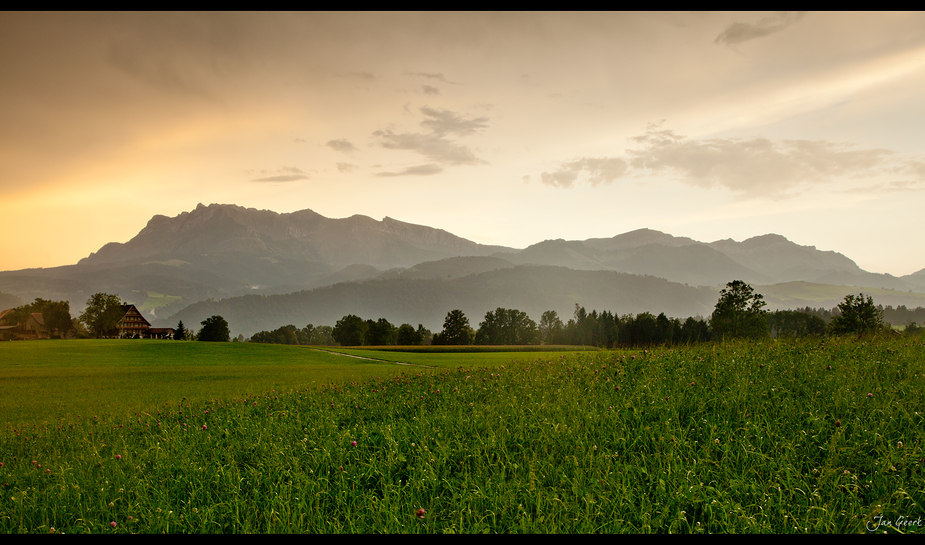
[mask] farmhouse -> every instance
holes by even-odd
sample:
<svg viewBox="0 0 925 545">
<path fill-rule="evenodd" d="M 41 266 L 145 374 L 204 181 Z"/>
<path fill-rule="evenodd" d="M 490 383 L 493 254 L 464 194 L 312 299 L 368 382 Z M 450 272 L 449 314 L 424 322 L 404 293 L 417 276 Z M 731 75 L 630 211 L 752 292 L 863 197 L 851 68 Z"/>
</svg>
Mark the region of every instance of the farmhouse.
<svg viewBox="0 0 925 545">
<path fill-rule="evenodd" d="M 24 325 L 25 330 L 27 335 L 33 335 L 39 339 L 46 339 L 50 337 L 45 327 L 44 318 L 42 313 L 31 313 L 27 319 Z"/>
<path fill-rule="evenodd" d="M 146 337 L 150 339 L 168 339 L 173 340 L 175 337 L 175 330 L 172 328 L 149 328 L 147 332 Z"/>
<path fill-rule="evenodd" d="M 118 334 L 118 338 L 142 338 L 146 336 L 151 327 L 151 325 L 143 316 L 134 305 L 126 304 L 121 306 L 123 316 L 117 324 Z"/>
<path fill-rule="evenodd" d="M 13 308 L 0 311 L 0 340 L 10 340 L 14 336 L 16 331 L 18 328 L 18 324 L 7 324 L 6 318 L 15 310 Z"/>
</svg>

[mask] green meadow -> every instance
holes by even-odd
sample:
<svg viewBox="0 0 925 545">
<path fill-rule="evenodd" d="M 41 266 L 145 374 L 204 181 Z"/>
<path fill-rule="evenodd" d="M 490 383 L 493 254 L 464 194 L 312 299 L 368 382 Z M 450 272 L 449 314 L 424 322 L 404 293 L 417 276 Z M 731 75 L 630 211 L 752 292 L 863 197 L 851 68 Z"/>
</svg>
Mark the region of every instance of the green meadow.
<svg viewBox="0 0 925 545">
<path fill-rule="evenodd" d="M 41 341 L 0 343 L 0 532 L 11 533 L 920 533 L 925 517 L 925 345 L 921 337 L 742 342 L 647 350 L 602 351 L 554 350 L 527 352 L 501 347 L 479 351 L 328 349 L 253 344 L 152 341 Z"/>
</svg>

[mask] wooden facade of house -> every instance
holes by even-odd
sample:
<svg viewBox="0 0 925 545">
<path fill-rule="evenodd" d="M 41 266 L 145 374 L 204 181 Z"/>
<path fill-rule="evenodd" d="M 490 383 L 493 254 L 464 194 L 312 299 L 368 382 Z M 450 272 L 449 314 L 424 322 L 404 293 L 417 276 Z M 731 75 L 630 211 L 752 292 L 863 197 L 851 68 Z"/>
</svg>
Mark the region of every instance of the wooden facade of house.
<svg viewBox="0 0 925 545">
<path fill-rule="evenodd" d="M 173 340 L 175 337 L 175 330 L 172 328 L 150 328 L 147 333 L 147 338 L 154 339 L 166 339 Z"/>
<path fill-rule="evenodd" d="M 127 304 L 120 306 L 124 314 L 117 326 L 119 338 L 144 338 L 152 326 L 143 316 L 134 305 Z"/>
<path fill-rule="evenodd" d="M 14 310 L 13 308 L 0 311 L 0 340 L 10 340 L 15 337 L 16 333 L 19 328 L 17 324 L 7 322 L 7 318 Z"/>
<path fill-rule="evenodd" d="M 45 339 L 49 338 L 49 333 L 45 327 L 43 314 L 39 313 L 32 313 L 27 319 L 24 325 L 26 335 L 33 335 L 39 339 Z"/>
</svg>

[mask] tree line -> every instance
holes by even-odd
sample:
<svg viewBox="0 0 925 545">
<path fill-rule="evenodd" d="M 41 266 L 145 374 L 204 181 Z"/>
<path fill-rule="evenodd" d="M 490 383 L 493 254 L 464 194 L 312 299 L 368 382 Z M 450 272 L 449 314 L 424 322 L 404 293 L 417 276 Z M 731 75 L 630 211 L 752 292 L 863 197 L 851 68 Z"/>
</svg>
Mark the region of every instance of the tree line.
<svg viewBox="0 0 925 545">
<path fill-rule="evenodd" d="M 288 325 L 271 332 L 264 331 L 251 337 L 251 342 L 277 342 L 283 344 L 338 344 L 345 346 L 422 345 L 578 345 L 610 348 L 689 344 L 738 338 L 793 337 L 878 333 L 892 329 L 883 321 L 883 309 L 874 305 L 871 296 L 849 295 L 832 313 L 828 321 L 810 312 L 798 311 L 766 311 L 763 297 L 744 282 L 737 280 L 726 284 L 709 319 L 689 317 L 685 320 L 645 312 L 620 316 L 610 311 L 589 311 L 576 303 L 572 317 L 565 322 L 552 310 L 543 312 L 539 324 L 519 309 L 498 308 L 486 314 L 474 329 L 464 313 L 457 309 L 448 312 L 441 331 L 433 334 L 421 325 L 416 328 L 407 323 L 397 327 L 385 319 L 371 320 L 350 314 L 339 320 L 323 343 L 311 341 L 309 336 L 300 336 L 295 326 Z M 919 333 L 922 329 L 912 323 L 906 326 L 906 334 Z M 310 323 L 306 330 L 310 331 L 314 328 Z"/>
<path fill-rule="evenodd" d="M 553 309 L 543 313 L 538 323 L 518 309 L 499 308 L 487 312 L 475 329 L 461 310 L 455 309 L 447 313 L 442 330 L 434 333 L 420 324 L 415 327 L 407 323 L 395 326 L 383 317 L 373 321 L 348 313 L 332 327 L 308 325 L 300 329 L 290 324 L 274 330 L 257 332 L 247 341 L 263 343 L 302 345 L 376 346 L 399 345 L 579 345 L 605 348 L 689 344 L 736 338 L 797 337 L 854 334 L 863 335 L 893 330 L 884 320 L 885 313 L 902 318 L 925 316 L 925 308 L 908 309 L 877 306 L 869 295 L 848 295 L 834 310 L 804 309 L 768 312 L 762 296 L 744 282 L 735 280 L 724 287 L 709 319 L 689 317 L 685 320 L 647 312 L 620 316 L 610 311 L 587 310 L 576 303 L 572 317 L 563 321 Z M 99 292 L 89 298 L 84 312 L 76 319 L 70 317 L 68 301 L 51 301 L 37 298 L 33 303 L 14 308 L 3 316 L 4 324 L 22 324 L 34 313 L 41 313 L 50 336 L 113 337 L 123 313 L 120 297 Z M 202 322 L 198 333 L 179 322 L 175 330 L 175 340 L 231 341 L 229 325 L 222 316 L 212 316 Z M 903 333 L 916 334 L 925 330 L 914 321 L 908 321 Z"/>
</svg>

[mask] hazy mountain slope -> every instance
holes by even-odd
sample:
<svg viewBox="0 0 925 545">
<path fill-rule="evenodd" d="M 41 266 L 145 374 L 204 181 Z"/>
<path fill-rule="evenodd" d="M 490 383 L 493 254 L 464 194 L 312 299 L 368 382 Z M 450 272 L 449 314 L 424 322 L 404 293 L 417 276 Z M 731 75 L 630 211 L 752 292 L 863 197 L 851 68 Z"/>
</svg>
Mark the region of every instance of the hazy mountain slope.
<svg viewBox="0 0 925 545">
<path fill-rule="evenodd" d="M 496 253 L 495 256 L 517 264 L 526 265 L 538 265 L 559 266 L 579 270 L 600 270 L 609 268 L 598 259 L 598 252 L 587 246 L 581 241 L 566 241 L 561 239 L 543 241 L 530 246 L 516 253 Z"/>
<path fill-rule="evenodd" d="M 485 256 L 466 256 L 426 262 L 407 268 L 388 270 L 377 277 L 381 280 L 399 278 L 404 279 L 445 278 L 453 278 L 492 271 L 499 269 L 515 267 L 512 262 L 497 257 Z"/>
<path fill-rule="evenodd" d="M 622 250 L 609 251 L 602 258 L 603 263 L 618 271 L 639 274 L 645 274 L 695 286 L 721 286 L 734 279 L 742 280 L 750 283 L 773 281 L 771 278 L 737 263 L 722 253 L 702 244 L 696 244 L 670 247 L 655 243 Z"/>
<path fill-rule="evenodd" d="M 861 293 L 871 296 L 877 305 L 897 307 L 903 305 L 909 308 L 925 307 L 925 293 L 905 292 L 888 289 L 845 285 L 834 285 L 805 282 L 789 282 L 771 285 L 761 285 L 753 286 L 756 292 L 761 293 L 768 304 L 768 310 L 805 308 L 806 307 L 831 309 L 843 302 L 846 295 L 857 295 Z"/>
<path fill-rule="evenodd" d="M 708 315 L 715 303 L 716 293 L 712 290 L 697 289 L 655 278 L 604 271 L 577 271 L 559 267 L 537 266 L 518 266 L 458 278 L 390 279 L 341 284 L 285 295 L 262 296 L 252 295 L 195 304 L 164 320 L 162 325 L 175 325 L 180 320 L 194 328 L 205 318 L 217 314 L 227 319 L 233 332 L 249 335 L 262 330 L 270 330 L 289 323 L 301 327 L 307 324 L 332 325 L 346 314 L 355 314 L 365 319 L 385 318 L 397 325 L 407 322 L 414 325 L 421 323 L 435 331 L 440 330 L 447 312 L 454 309 L 463 310 L 474 329 L 487 312 L 498 307 L 517 308 L 538 321 L 545 310 L 556 310 L 564 321 L 570 318 L 576 303 L 589 309 L 609 310 L 620 314 L 663 311 L 670 316 Z"/>
<path fill-rule="evenodd" d="M 728 239 L 712 242 L 707 245 L 724 254 L 739 264 L 774 278 L 778 283 L 795 280 L 808 280 L 810 276 L 817 276 L 825 272 L 860 272 L 861 270 L 854 261 L 837 252 L 817 250 L 814 246 L 800 246 L 779 235 L 769 234 L 737 242 Z"/>
<path fill-rule="evenodd" d="M 912 274 L 901 277 L 901 281 L 902 280 L 919 288 L 925 291 L 925 268 Z"/>
<path fill-rule="evenodd" d="M 676 237 L 653 229 L 639 229 L 609 238 L 591 238 L 583 241 L 586 246 L 603 251 L 628 250 L 652 244 L 671 247 L 681 247 L 691 245 L 699 245 L 704 243 L 685 237 Z"/>
<path fill-rule="evenodd" d="M 286 214 L 227 205 L 212 204 L 208 207 L 201 205 L 191 212 L 185 212 L 173 218 L 154 216 L 137 236 L 124 244 L 109 243 L 80 263 L 121 262 L 166 255 L 195 260 L 204 255 L 229 252 L 257 257 L 269 257 L 321 263 L 337 269 L 353 264 L 367 264 L 382 269 L 393 267 L 406 267 L 425 261 L 461 255 L 486 255 L 506 248 L 480 245 L 439 229 L 401 222 L 387 217 L 381 222 L 365 216 L 355 215 L 348 218 L 330 219 L 308 210 Z"/>
</svg>

